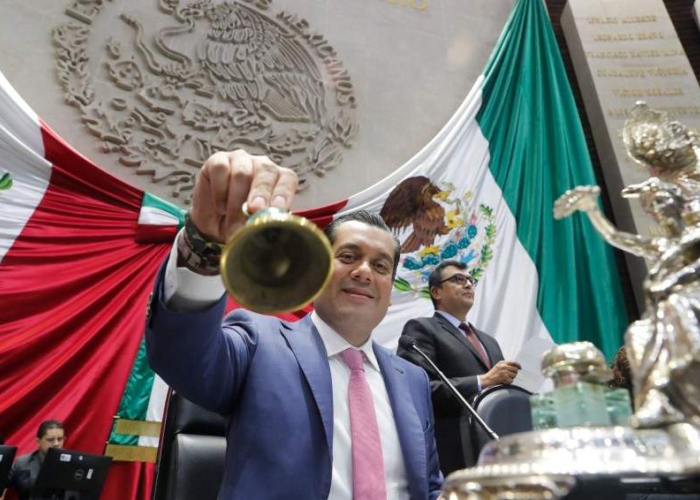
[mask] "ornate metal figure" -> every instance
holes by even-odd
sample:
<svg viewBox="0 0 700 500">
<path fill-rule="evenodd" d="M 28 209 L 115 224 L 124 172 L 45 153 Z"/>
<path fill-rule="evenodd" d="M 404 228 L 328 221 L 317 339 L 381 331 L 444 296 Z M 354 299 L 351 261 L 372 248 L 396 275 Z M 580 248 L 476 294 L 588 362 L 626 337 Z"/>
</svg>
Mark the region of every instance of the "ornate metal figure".
<svg viewBox="0 0 700 500">
<path fill-rule="evenodd" d="M 621 194 L 628 198 L 639 198 L 645 211 L 654 217 L 662 232 L 660 236 L 646 237 L 617 230 L 598 208 L 597 199 L 600 191 L 597 186 L 581 186 L 566 192 L 555 204 L 555 218 L 563 218 L 578 210 L 586 213 L 596 229 L 611 245 L 646 259 L 649 270 L 644 286 L 646 293 L 646 309 L 641 319 L 631 324 L 626 333 L 626 345 L 634 380 L 636 410 L 632 425 L 647 428 L 687 421 L 700 426 L 700 293 L 700 174 L 698 163 L 700 143 L 695 135 L 680 123 L 668 120 L 665 114 L 652 110 L 642 102 L 633 108 L 624 128 L 624 141 L 631 156 L 654 176 L 644 182 L 626 187 Z"/>
<path fill-rule="evenodd" d="M 700 169 L 700 142 L 693 132 L 643 103 L 638 103 L 632 110 L 624 129 L 624 141 L 631 157 L 650 172 L 651 179 L 626 187 L 621 194 L 628 198 L 639 198 L 645 211 L 655 218 L 662 234 L 649 237 L 619 231 L 600 211 L 597 199 L 601 190 L 596 186 L 580 186 L 566 192 L 554 203 L 555 218 L 563 218 L 577 211 L 584 212 L 602 236 L 612 245 L 645 259 L 649 269 L 645 282 L 646 308 L 641 319 L 631 324 L 626 333 L 626 347 L 633 376 L 636 410 L 631 426 L 588 426 L 537 431 L 511 435 L 489 443 L 482 450 L 477 467 L 453 473 L 447 478 L 442 497 L 449 500 L 518 498 L 539 499 L 564 497 L 574 486 L 577 478 L 633 477 L 645 475 L 679 477 L 700 473 L 700 456 L 697 451 L 700 440 Z M 562 353 L 566 363 L 579 360 L 565 348 Z"/>
</svg>

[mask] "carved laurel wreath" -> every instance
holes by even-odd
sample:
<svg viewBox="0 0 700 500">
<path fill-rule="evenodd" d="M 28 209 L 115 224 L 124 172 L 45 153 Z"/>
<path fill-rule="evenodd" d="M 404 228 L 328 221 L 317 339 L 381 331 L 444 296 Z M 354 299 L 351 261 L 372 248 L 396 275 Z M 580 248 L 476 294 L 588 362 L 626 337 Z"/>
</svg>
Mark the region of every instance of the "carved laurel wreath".
<svg viewBox="0 0 700 500">
<path fill-rule="evenodd" d="M 78 108 L 83 122 L 92 134 L 101 139 L 103 151 L 119 154 L 119 162 L 156 182 L 172 184 L 172 195 L 188 203 L 196 172 L 207 157 L 217 151 L 244 148 L 253 153 L 267 155 L 279 164 L 297 171 L 301 188 L 307 187 L 310 175 L 321 176 L 342 162 L 343 150 L 351 147 L 358 131 L 354 86 L 335 49 L 302 18 L 282 11 L 273 16 L 268 14 L 271 0 L 214 1 L 210 0 L 157 0 L 164 26 L 147 26 L 135 15 L 124 13 L 111 25 L 111 34 L 93 33 L 92 28 L 108 0 L 74 0 L 65 13 L 74 20 L 56 27 L 52 34 L 57 56 L 57 69 L 67 103 Z M 90 56 L 106 61 L 97 69 Z"/>
</svg>

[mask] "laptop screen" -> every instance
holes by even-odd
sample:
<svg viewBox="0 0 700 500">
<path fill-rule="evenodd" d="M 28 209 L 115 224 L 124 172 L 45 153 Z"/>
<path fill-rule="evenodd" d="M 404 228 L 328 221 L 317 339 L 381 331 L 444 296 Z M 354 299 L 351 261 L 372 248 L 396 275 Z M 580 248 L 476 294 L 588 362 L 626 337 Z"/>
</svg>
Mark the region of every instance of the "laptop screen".
<svg viewBox="0 0 700 500">
<path fill-rule="evenodd" d="M 15 446 L 10 446 L 0 445 L 0 496 L 3 490 L 8 486 L 10 472 L 17 449 Z"/>
<path fill-rule="evenodd" d="M 112 459 L 102 455 L 90 454 L 78 451 L 55 448 L 50 448 L 47 453 L 33 489 L 33 494 L 39 494 L 45 492 L 59 490 L 66 490 L 77 491 L 99 496 L 102 490 Z"/>
</svg>

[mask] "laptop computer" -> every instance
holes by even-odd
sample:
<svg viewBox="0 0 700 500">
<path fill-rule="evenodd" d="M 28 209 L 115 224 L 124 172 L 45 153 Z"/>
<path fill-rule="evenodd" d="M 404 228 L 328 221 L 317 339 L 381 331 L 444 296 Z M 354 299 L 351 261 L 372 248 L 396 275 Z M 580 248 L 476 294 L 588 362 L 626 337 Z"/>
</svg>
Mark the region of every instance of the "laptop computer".
<svg viewBox="0 0 700 500">
<path fill-rule="evenodd" d="M 59 494 L 58 498 L 98 499 L 100 495 L 105 482 L 112 458 L 101 455 L 91 454 L 79 451 L 56 448 L 49 448 L 32 491 L 32 496 L 43 497 L 49 497 Z M 69 492 L 69 495 L 62 492 Z"/>
</svg>

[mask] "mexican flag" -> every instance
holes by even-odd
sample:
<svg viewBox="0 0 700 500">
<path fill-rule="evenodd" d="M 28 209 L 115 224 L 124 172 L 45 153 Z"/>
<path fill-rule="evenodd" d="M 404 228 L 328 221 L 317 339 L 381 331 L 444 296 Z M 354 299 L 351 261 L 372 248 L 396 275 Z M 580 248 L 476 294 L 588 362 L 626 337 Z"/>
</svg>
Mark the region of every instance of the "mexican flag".
<svg viewBox="0 0 700 500">
<path fill-rule="evenodd" d="M 362 207 L 381 213 L 403 242 L 401 259 L 390 312 L 375 333 L 376 341 L 395 348 L 404 323 L 410 318 L 433 314 L 427 291 L 427 275 L 442 259 L 460 259 L 478 279 L 477 300 L 468 318 L 479 328 L 496 336 L 508 358 L 518 357 L 536 366 L 538 353 L 554 343 L 589 339 L 610 357 L 620 344 L 627 319 L 612 253 L 580 214 L 559 222 L 552 218 L 552 203 L 562 192 L 579 184 L 596 184 L 576 109 L 542 0 L 518 0 L 484 72 L 455 113 L 435 138 L 388 178 L 348 199 L 301 213 L 323 226 L 339 214 Z M 39 422 L 53 417 L 66 423 L 67 447 L 115 456 L 104 499 L 149 498 L 153 477 L 153 463 L 166 388 L 147 366 L 143 344 L 145 313 L 155 274 L 170 248 L 183 211 L 109 175 L 63 142 L 27 105 L 0 74 L 0 382 L 0 432 L 23 453 L 34 450 L 33 441 Z"/>
<path fill-rule="evenodd" d="M 611 358 L 621 344 L 627 317 L 612 251 L 580 215 L 556 222 L 552 216 L 553 201 L 573 186 L 596 184 L 581 124 L 545 6 L 541 0 L 518 0 L 483 73 L 451 119 L 431 142 L 385 180 L 350 198 L 343 212 L 361 208 L 380 212 L 400 236 L 403 247 L 392 307 L 376 336 L 386 345 L 393 348 L 407 319 L 433 314 L 426 281 L 434 266 L 446 258 L 464 262 L 478 281 L 475 304 L 468 317 L 477 327 L 496 336 L 507 358 L 518 358 L 533 369 L 539 364 L 539 354 L 553 343 L 589 340 Z"/>
</svg>

